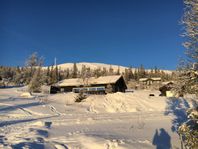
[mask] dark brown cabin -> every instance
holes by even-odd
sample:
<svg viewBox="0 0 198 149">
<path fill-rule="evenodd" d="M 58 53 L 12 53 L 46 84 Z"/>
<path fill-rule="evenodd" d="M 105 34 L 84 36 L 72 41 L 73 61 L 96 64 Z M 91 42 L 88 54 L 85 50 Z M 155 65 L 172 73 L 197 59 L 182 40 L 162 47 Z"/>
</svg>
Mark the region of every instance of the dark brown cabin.
<svg viewBox="0 0 198 149">
<path fill-rule="evenodd" d="M 115 75 L 113 76 L 102 76 L 97 78 L 93 77 L 83 81 L 83 80 L 79 78 L 71 79 L 67 79 L 63 80 L 52 86 L 51 85 L 51 89 L 50 93 L 67 92 L 76 92 L 76 90 L 86 89 L 88 93 L 95 94 L 107 93 L 106 92 L 106 90 L 110 84 L 113 92 L 125 92 L 125 91 L 127 88 L 127 86 L 123 77 L 124 76 L 119 75 Z"/>
</svg>

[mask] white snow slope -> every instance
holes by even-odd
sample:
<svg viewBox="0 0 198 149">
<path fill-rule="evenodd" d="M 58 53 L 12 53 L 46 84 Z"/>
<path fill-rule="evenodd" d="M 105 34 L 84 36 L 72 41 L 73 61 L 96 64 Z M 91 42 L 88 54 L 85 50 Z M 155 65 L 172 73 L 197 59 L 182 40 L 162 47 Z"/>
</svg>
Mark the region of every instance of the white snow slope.
<svg viewBox="0 0 198 149">
<path fill-rule="evenodd" d="M 125 69 L 129 67 L 120 66 L 118 65 L 106 64 L 102 63 L 98 63 L 82 62 L 78 62 L 80 63 L 76 63 L 76 65 L 79 71 L 80 70 L 81 70 L 83 65 L 90 68 L 92 70 L 99 68 L 104 69 L 102 68 L 106 68 L 108 71 L 110 67 L 111 66 L 115 73 L 116 71 L 117 73 L 118 68 L 120 69 L 120 73 L 125 72 Z M 74 63 L 62 63 L 64 64 L 60 64 L 56 65 L 62 70 L 66 70 L 67 69 L 72 70 L 73 68 Z M 172 71 L 170 70 L 164 70 L 164 72 L 168 74 L 172 73 Z M 134 71 L 135 69 L 133 68 L 132 70 Z M 150 71 L 148 68 L 147 71 Z M 44 67 L 45 69 L 48 67 Z"/>
<path fill-rule="evenodd" d="M 164 97 L 160 97 L 158 91 L 150 91 L 142 90 L 134 91 L 134 93 L 118 93 L 103 95 L 91 95 L 86 99 L 80 103 L 74 103 L 76 94 L 72 93 L 49 95 L 30 96 L 26 97 L 20 95 L 23 93 L 20 88 L 11 88 L 9 89 L 0 89 L 0 148 L 5 149 L 9 149 L 13 148 L 20 149 L 25 148 L 36 149 L 40 149 L 44 148 L 49 149 L 151 149 L 158 148 L 162 149 L 173 148 L 180 148 L 180 142 L 176 130 L 177 126 L 186 119 L 185 109 L 191 106 L 191 99 L 187 100 L 183 98 L 177 99 L 168 99 Z M 154 94 L 154 98 L 149 96 L 150 92 Z"/>
</svg>

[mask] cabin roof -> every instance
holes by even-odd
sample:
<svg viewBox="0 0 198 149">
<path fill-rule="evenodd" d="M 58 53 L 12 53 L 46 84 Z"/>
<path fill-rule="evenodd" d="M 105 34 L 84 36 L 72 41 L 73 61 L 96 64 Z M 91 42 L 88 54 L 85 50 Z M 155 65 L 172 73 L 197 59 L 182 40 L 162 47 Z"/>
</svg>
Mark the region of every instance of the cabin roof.
<svg viewBox="0 0 198 149">
<path fill-rule="evenodd" d="M 139 81 L 142 82 L 150 80 L 157 81 L 161 81 L 161 78 L 159 77 L 154 77 L 152 78 L 140 78 Z"/>
<path fill-rule="evenodd" d="M 90 77 L 88 81 L 88 84 L 112 84 L 117 82 L 117 80 L 118 80 L 123 76 L 119 75 L 114 75 L 112 76 L 102 76 L 97 78 L 93 77 Z M 56 86 L 80 86 L 85 84 L 86 83 L 86 79 L 84 82 L 82 78 L 76 78 L 74 79 L 65 79 L 57 83 Z"/>
<path fill-rule="evenodd" d="M 157 78 L 156 76 L 155 78 L 151 78 L 152 80 L 157 81 L 161 81 L 161 78 L 159 77 Z"/>
</svg>

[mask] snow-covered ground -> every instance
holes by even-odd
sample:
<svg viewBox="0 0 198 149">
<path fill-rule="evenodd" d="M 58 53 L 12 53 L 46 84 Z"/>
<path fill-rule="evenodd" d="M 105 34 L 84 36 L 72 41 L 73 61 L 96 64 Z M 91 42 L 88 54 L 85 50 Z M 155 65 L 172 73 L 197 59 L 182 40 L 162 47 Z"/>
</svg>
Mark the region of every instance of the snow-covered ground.
<svg viewBox="0 0 198 149">
<path fill-rule="evenodd" d="M 49 95 L 42 95 L 32 96 L 23 93 L 21 88 L 10 88 L 8 89 L 0 89 L 0 148 L 5 149 L 14 148 L 18 149 L 23 148 L 40 149 L 44 148 L 49 149 L 153 149 L 158 147 L 159 149 L 180 148 L 180 142 L 176 131 L 178 124 L 182 123 L 186 118 L 185 109 L 191 106 L 191 97 L 187 100 L 182 98 L 176 99 L 169 99 L 165 97 L 160 97 L 158 91 L 139 90 L 132 93 L 118 93 L 103 95 L 91 95 L 79 104 L 74 102 L 76 94 L 72 93 Z M 149 96 L 152 92 L 155 96 Z"/>
</svg>

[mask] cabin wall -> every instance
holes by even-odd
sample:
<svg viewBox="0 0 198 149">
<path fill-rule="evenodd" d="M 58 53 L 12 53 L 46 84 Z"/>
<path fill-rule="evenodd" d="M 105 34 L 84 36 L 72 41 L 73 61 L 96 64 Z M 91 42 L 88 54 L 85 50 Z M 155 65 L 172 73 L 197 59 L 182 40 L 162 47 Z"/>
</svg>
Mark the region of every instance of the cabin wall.
<svg viewBox="0 0 198 149">
<path fill-rule="evenodd" d="M 115 84 L 115 92 L 126 92 L 124 91 L 128 88 L 127 87 L 123 78 L 120 78 Z"/>
<path fill-rule="evenodd" d="M 55 94 L 59 92 L 60 92 L 60 88 L 53 86 L 51 86 L 50 89 L 50 94 Z"/>
</svg>

